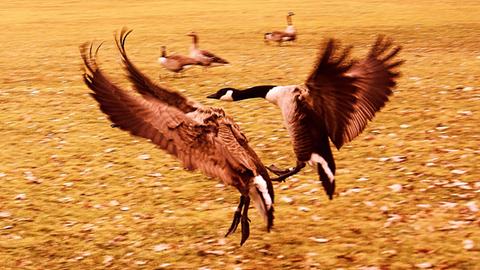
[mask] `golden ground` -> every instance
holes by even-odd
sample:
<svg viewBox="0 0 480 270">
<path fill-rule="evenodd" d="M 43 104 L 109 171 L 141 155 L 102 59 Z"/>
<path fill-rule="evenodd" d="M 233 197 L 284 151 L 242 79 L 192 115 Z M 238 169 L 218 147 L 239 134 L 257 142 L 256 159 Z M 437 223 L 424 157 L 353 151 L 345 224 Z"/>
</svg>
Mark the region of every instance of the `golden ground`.
<svg viewBox="0 0 480 270">
<path fill-rule="evenodd" d="M 0 24 L 2 28 L 0 68 L 0 263 L 2 269 L 154 269 L 159 268 L 182 269 L 401 269 L 420 267 L 440 269 L 480 269 L 479 205 L 480 173 L 479 125 L 480 121 L 480 3 L 476 1 L 367 1 L 251 1 L 72 1 L 54 1 L 3 1 L 0 5 Z M 205 96 L 226 85 L 244 87 L 260 84 L 300 84 L 309 72 L 319 46 L 324 38 L 335 37 L 347 44 L 355 44 L 355 56 L 363 56 L 378 33 L 386 34 L 405 47 L 400 56 L 406 60 L 395 96 L 362 134 L 340 152 L 336 151 L 338 194 L 332 202 L 327 200 L 313 170 L 308 169 L 276 187 L 276 218 L 273 232 L 266 233 L 260 217 L 252 210 L 251 237 L 243 247 L 239 247 L 240 233 L 224 238 L 238 199 L 237 192 L 197 173 L 185 172 L 178 162 L 147 142 L 110 127 L 83 83 L 78 45 L 94 39 L 106 41 L 100 53 L 100 62 L 115 80 L 127 86 L 111 34 L 124 25 L 135 29 L 128 41 L 127 50 L 135 63 L 153 78 L 163 75 L 163 82 L 207 105 L 222 106 L 237 120 L 264 162 L 285 166 L 293 166 L 291 147 L 277 109 L 261 100 L 230 104 L 206 100 Z M 187 71 L 182 79 L 174 79 L 156 63 L 160 46 L 167 45 L 170 52 L 186 53 L 191 39 L 184 34 L 193 29 L 200 34 L 200 46 L 230 60 L 232 65 L 204 71 L 198 68 Z M 300 34 L 297 44 L 279 47 L 263 45 L 262 33 L 285 27 L 284 15 L 291 10 L 297 13 L 292 19 Z"/>
</svg>

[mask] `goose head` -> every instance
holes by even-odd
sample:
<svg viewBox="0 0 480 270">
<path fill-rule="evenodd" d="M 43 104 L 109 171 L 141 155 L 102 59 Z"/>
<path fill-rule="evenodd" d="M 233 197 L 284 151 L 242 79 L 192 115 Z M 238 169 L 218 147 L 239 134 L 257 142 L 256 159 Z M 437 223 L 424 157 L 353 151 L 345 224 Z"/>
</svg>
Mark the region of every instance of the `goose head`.
<svg viewBox="0 0 480 270">
<path fill-rule="evenodd" d="M 213 99 L 218 99 L 224 101 L 236 101 L 245 99 L 256 98 L 266 98 L 268 92 L 277 86 L 271 85 L 259 85 L 261 86 L 256 86 L 241 90 L 234 88 L 223 88 L 219 90 L 215 93 L 206 97 Z"/>
<path fill-rule="evenodd" d="M 197 33 L 194 31 L 192 31 L 188 33 L 187 32 L 186 36 L 195 37 L 197 37 Z"/>
<path fill-rule="evenodd" d="M 208 96 L 206 97 L 212 99 L 217 99 L 225 101 L 235 101 L 234 95 L 234 93 L 236 97 L 237 95 L 240 90 L 233 88 L 222 88 L 215 93 Z"/>
<path fill-rule="evenodd" d="M 166 46 L 161 46 L 161 57 L 166 57 Z"/>
</svg>

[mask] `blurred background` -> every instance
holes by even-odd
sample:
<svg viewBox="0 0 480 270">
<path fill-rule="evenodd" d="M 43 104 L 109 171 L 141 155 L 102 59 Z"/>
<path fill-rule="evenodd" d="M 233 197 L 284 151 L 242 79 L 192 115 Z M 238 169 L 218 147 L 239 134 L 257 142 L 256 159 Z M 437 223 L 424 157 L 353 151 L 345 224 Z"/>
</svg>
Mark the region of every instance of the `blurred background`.
<svg viewBox="0 0 480 270">
<path fill-rule="evenodd" d="M 0 263 L 4 269 L 394 269 L 426 268 L 441 269 L 477 269 L 480 264 L 479 206 L 480 176 L 479 112 L 480 106 L 480 3 L 476 1 L 398 1 L 351 0 L 329 1 L 218 1 L 210 0 L 188 1 L 5 1 L 0 4 L 0 25 L 2 29 L 0 64 Z M 325 196 L 314 170 L 310 168 L 276 186 L 276 217 L 273 231 L 267 234 L 261 217 L 253 209 L 250 239 L 240 248 L 240 232 L 224 239 L 238 200 L 237 191 L 199 173 L 184 171 L 180 163 L 148 142 L 111 127 L 82 81 L 82 64 L 77 46 L 87 41 L 105 41 L 99 55 L 99 63 L 115 82 L 128 87 L 113 40 L 113 32 L 124 26 L 134 29 L 127 42 L 126 49 L 133 62 L 150 77 L 206 105 L 223 107 L 240 125 L 254 149 L 267 165 L 273 163 L 280 167 L 293 166 L 295 158 L 278 109 L 263 100 L 252 100 L 238 104 L 222 103 L 205 99 L 207 95 L 227 86 L 239 88 L 262 84 L 288 85 L 302 83 L 310 72 L 318 50 L 326 38 L 336 37 L 345 45 L 354 45 L 353 57 L 363 57 L 378 34 L 385 34 L 404 48 L 398 56 L 406 61 L 393 97 L 359 137 L 335 153 L 337 165 L 337 193 L 331 202 Z M 192 68 L 176 79 L 157 62 L 163 44 L 169 53 L 187 54 L 192 39 L 186 35 L 190 30 L 198 33 L 200 47 L 226 58 L 232 65 L 208 69 Z M 298 42 L 281 46 L 263 44 L 263 33 L 286 28 L 285 16 L 290 11 L 296 12 L 292 22 L 298 32 Z"/>
</svg>

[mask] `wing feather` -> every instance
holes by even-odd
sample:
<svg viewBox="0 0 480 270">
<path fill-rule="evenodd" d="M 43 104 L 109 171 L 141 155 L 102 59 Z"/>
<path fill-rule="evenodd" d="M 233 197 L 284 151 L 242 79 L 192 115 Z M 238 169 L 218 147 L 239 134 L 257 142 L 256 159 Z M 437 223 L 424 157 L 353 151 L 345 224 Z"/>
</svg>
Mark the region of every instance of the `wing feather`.
<svg viewBox="0 0 480 270">
<path fill-rule="evenodd" d="M 204 50 L 200 50 L 200 52 L 203 56 L 208 58 L 214 63 L 228 64 L 230 63 L 226 60 L 208 51 Z"/>
<path fill-rule="evenodd" d="M 306 82 L 309 94 L 312 98 L 313 108 L 319 115 L 320 120 L 323 121 L 330 138 L 339 149 L 343 143 L 341 139 L 350 117 L 354 110 L 353 105 L 357 99 L 355 95 L 358 90 L 353 84 L 354 78 L 345 75 L 352 65 L 348 60 L 350 52 L 350 47 L 340 51 L 338 41 L 331 39 L 327 42 L 322 54 L 320 54 L 314 69 Z"/>
<path fill-rule="evenodd" d="M 354 64 L 347 74 L 355 79 L 354 84 L 358 89 L 356 96 L 358 101 L 354 104 L 354 111 L 346 125 L 348 127 L 343 135 L 342 141 L 346 143 L 350 141 L 360 134 L 365 128 L 368 122 L 372 120 L 377 112 L 383 107 L 389 99 L 389 96 L 393 94 L 393 89 L 396 85 L 396 79 L 400 75 L 394 69 L 402 64 L 403 60 L 392 60 L 401 50 L 401 46 L 392 47 L 393 43 L 391 39 L 387 39 L 383 36 L 379 36 L 369 52 L 366 58 Z"/>
<path fill-rule="evenodd" d="M 400 75 L 393 70 L 404 62 L 391 60 L 399 53 L 401 47 L 392 47 L 393 41 L 380 36 L 372 47 L 366 58 L 359 61 L 348 61 L 351 47 L 340 50 L 337 41 L 330 39 L 327 43 L 313 71 L 305 83 L 313 100 L 313 106 L 319 117 L 324 123 L 330 138 L 338 150 L 346 143 L 351 141 L 363 131 L 367 124 L 386 103 L 396 84 L 395 79 Z"/>
<path fill-rule="evenodd" d="M 84 76 L 84 80 L 87 86 L 93 91 L 92 96 L 99 104 L 101 109 L 115 125 L 133 135 L 149 139 L 161 148 L 180 159 L 187 169 L 199 169 L 207 175 L 220 178 L 227 184 L 232 184 L 231 171 L 246 171 L 247 169 L 235 156 L 224 147 L 222 141 L 216 136 L 218 132 L 218 126 L 212 124 L 206 125 L 201 125 L 188 117 L 178 109 L 161 102 L 157 99 L 149 96 L 142 97 L 133 95 L 118 87 L 109 80 L 97 66 L 96 59 L 89 50 L 89 44 L 87 43 L 80 47 L 82 57 L 84 61 L 86 70 Z"/>
<path fill-rule="evenodd" d="M 155 83 L 147 77 L 142 74 L 136 66 L 132 63 L 127 55 L 125 48 L 126 39 L 133 30 L 128 30 L 127 28 L 123 28 L 119 34 L 115 33 L 115 39 L 116 45 L 121 55 L 122 61 L 124 65 L 124 69 L 128 72 L 128 78 L 133 85 L 136 91 L 143 95 L 154 97 L 167 104 L 173 106 L 186 113 L 196 110 L 199 105 L 179 93 L 175 91 L 159 85 Z M 192 59 L 192 64 L 196 63 L 196 61 Z"/>
</svg>

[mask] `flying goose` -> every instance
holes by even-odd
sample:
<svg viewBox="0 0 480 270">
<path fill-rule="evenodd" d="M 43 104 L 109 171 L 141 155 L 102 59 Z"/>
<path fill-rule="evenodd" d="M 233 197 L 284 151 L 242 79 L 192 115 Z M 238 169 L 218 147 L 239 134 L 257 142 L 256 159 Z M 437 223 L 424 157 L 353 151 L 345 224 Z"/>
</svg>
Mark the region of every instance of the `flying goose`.
<svg viewBox="0 0 480 270">
<path fill-rule="evenodd" d="M 264 41 L 268 43 L 269 41 L 273 41 L 278 43 L 279 46 L 283 43 L 281 42 L 290 41 L 295 41 L 296 39 L 296 31 L 292 23 L 292 16 L 295 15 L 292 11 L 287 14 L 287 26 L 285 30 L 283 31 L 277 31 L 269 32 L 264 34 Z"/>
<path fill-rule="evenodd" d="M 208 51 L 199 49 L 199 48 L 198 44 L 199 40 L 197 33 L 192 31 L 186 35 L 192 37 L 192 44 L 190 48 L 190 57 L 196 60 L 200 63 L 200 65 L 206 66 L 210 66 L 213 64 L 228 64 L 230 63 L 226 60 L 217 56 L 212 53 Z"/>
<path fill-rule="evenodd" d="M 194 65 L 200 65 L 199 61 L 196 60 L 190 57 L 185 56 L 181 55 L 173 55 L 167 56 L 166 52 L 166 48 L 165 46 L 161 46 L 161 56 L 158 60 L 162 65 L 162 66 L 168 70 L 173 72 L 178 73 L 184 70 L 184 68 Z"/>
<path fill-rule="evenodd" d="M 359 135 L 374 116 L 386 103 L 396 83 L 395 79 L 400 75 L 394 69 L 402 64 L 403 60 L 393 60 L 400 50 L 400 46 L 392 47 L 392 40 L 379 36 L 367 55 L 364 59 L 353 61 L 348 60 L 351 48 L 341 49 L 337 42 L 333 39 L 328 40 L 324 49 L 319 55 L 315 68 L 304 84 L 284 86 L 266 85 L 257 86 L 242 90 L 231 88 L 224 88 L 207 97 L 228 101 L 234 101 L 252 98 L 264 98 L 280 108 L 283 116 L 285 125 L 292 139 L 294 151 L 297 159 L 297 166 L 290 170 L 291 174 L 297 173 L 308 163 L 318 165 L 318 173 L 323 186 L 329 198 L 332 199 L 335 188 L 335 164 L 329 143 L 329 137 L 338 150 Z M 272 171 L 278 174 L 283 172 L 273 165 Z"/>
<path fill-rule="evenodd" d="M 100 108 L 117 127 L 134 135 L 148 139 L 162 149 L 179 159 L 187 170 L 199 170 L 208 176 L 219 178 L 226 184 L 236 187 L 241 194 L 239 204 L 235 212 L 232 223 L 226 235 L 232 234 L 240 222 L 242 227 L 241 245 L 246 241 L 249 235 L 249 225 L 248 210 L 251 198 L 265 221 L 269 232 L 273 224 L 273 209 L 274 196 L 272 184 L 267 171 L 253 149 L 249 146 L 246 138 L 232 118 L 226 115 L 223 109 L 204 107 L 175 91 L 166 88 L 155 83 L 141 72 L 129 59 L 125 50 L 125 44 L 126 38 L 131 31 L 123 29 L 119 36 L 115 38 L 129 80 L 140 95 L 136 95 L 123 89 L 110 81 L 99 67 L 96 60 L 100 45 L 93 54 L 93 44 L 86 43 L 80 46 L 80 51 L 85 65 L 84 80 L 87 86 L 94 92 L 90 94 L 99 104 Z"/>
</svg>

